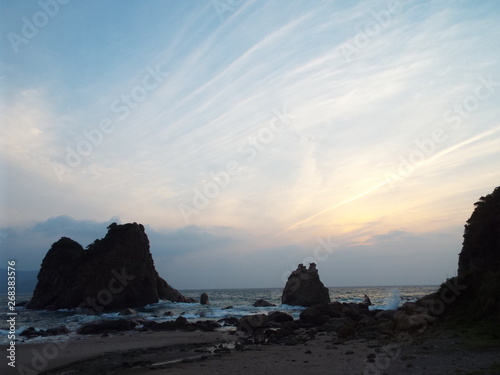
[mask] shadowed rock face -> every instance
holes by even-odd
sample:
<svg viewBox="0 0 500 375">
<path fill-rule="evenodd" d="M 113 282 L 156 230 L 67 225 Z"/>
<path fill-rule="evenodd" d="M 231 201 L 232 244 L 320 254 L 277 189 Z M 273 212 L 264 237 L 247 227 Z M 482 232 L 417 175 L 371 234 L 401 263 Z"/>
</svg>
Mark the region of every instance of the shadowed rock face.
<svg viewBox="0 0 500 375">
<path fill-rule="evenodd" d="M 498 187 L 490 194 L 481 198 L 475 204 L 475 208 L 465 227 L 462 251 L 459 256 L 458 277 L 450 280 L 461 286 L 459 297 L 454 305 L 455 311 L 470 319 L 480 319 L 490 316 L 495 316 L 500 320 L 500 187 Z"/>
<path fill-rule="evenodd" d="M 149 241 L 143 226 L 137 223 L 120 225 L 113 223 L 108 228 L 108 232 L 104 238 L 93 242 L 86 251 L 77 242 L 65 237 L 54 243 L 44 258 L 38 277 L 38 282 L 32 299 L 26 307 L 33 309 L 55 309 L 80 307 L 93 309 L 97 312 L 107 310 L 142 306 L 156 302 L 160 299 L 178 302 L 190 302 L 158 275 L 149 248 Z"/>
<path fill-rule="evenodd" d="M 288 279 L 282 294 L 282 303 L 284 304 L 309 307 L 317 304 L 330 303 L 329 291 L 320 280 L 319 277 L 318 271 L 315 264 L 311 263 L 308 269 L 303 265 L 301 263 L 296 270 L 292 272 Z"/>
<path fill-rule="evenodd" d="M 485 197 L 481 197 L 475 204 L 475 209 L 465 226 L 463 247 L 459 257 L 458 277 L 462 278 L 471 276 L 475 279 L 482 276 L 485 272 L 490 270 L 495 272 L 500 270 L 500 187 L 497 187 L 493 192 Z"/>
</svg>

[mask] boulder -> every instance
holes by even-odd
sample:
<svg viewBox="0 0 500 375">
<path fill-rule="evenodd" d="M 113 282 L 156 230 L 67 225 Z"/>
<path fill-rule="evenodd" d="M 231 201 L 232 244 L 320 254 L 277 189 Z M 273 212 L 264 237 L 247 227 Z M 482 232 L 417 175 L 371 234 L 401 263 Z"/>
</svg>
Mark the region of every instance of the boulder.
<svg viewBox="0 0 500 375">
<path fill-rule="evenodd" d="M 205 305 L 211 304 L 209 303 L 209 299 L 207 293 L 206 294 L 205 292 L 201 294 L 200 299 L 200 304 Z"/>
<path fill-rule="evenodd" d="M 354 322 L 350 319 L 346 317 L 341 317 L 343 318 L 331 318 L 320 327 L 321 330 L 326 331 L 334 332 L 338 332 L 345 326 L 350 327 L 354 327 Z"/>
<path fill-rule="evenodd" d="M 388 320 L 392 321 L 397 310 L 380 310 L 375 314 L 375 318 L 378 320 Z"/>
<path fill-rule="evenodd" d="M 268 327 L 269 323 L 269 319 L 267 315 L 263 314 L 256 314 L 254 315 L 249 315 L 242 317 L 239 321 L 237 326 L 238 330 L 249 332 L 253 332 L 254 330 L 263 328 Z"/>
<path fill-rule="evenodd" d="M 160 299 L 176 302 L 187 302 L 187 299 L 158 275 L 149 248 L 149 240 L 142 225 L 135 223 L 119 225 L 113 222 L 108 228 L 108 232 L 103 239 L 97 240 L 84 250 L 81 245 L 69 238 L 63 237 L 53 245 L 44 258 L 38 276 L 38 282 L 32 298 L 26 308 L 34 309 L 90 308 L 97 312 L 143 306 L 156 302 Z"/>
<path fill-rule="evenodd" d="M 329 291 L 320 280 L 318 272 L 315 263 L 310 263 L 308 270 L 303 264 L 299 264 L 298 268 L 290 274 L 282 294 L 282 303 L 290 305 L 310 307 L 319 304 L 326 304 L 330 303 Z"/>
<path fill-rule="evenodd" d="M 85 324 L 77 329 L 76 333 L 84 335 L 91 334 L 102 334 L 117 331 L 124 331 L 133 330 L 137 324 L 131 320 L 125 319 L 120 319 L 118 320 L 106 320 L 90 323 Z"/>
<path fill-rule="evenodd" d="M 262 299 L 260 299 L 253 303 L 254 308 L 255 307 L 272 307 L 277 305 L 270 303 L 269 302 Z"/>
<path fill-rule="evenodd" d="M 330 305 L 326 304 L 318 304 L 308 308 L 300 313 L 300 319 L 304 321 L 309 323 L 313 323 L 317 325 L 322 325 L 325 321 L 325 316 L 327 321 L 331 318 L 337 318 L 341 316 L 341 315 L 335 306 Z"/>
<path fill-rule="evenodd" d="M 205 321 L 198 321 L 194 323 L 193 324 L 194 327 L 199 330 L 206 332 L 211 332 L 215 331 L 216 328 L 220 328 L 222 326 L 216 322 L 208 320 Z"/>
<path fill-rule="evenodd" d="M 429 324 L 434 322 L 437 318 L 424 313 L 420 314 L 410 315 L 406 312 L 402 310 L 398 310 L 394 316 L 394 320 L 396 327 L 399 331 L 406 331 L 411 333 L 416 331 L 421 332 L 426 329 Z"/>
</svg>

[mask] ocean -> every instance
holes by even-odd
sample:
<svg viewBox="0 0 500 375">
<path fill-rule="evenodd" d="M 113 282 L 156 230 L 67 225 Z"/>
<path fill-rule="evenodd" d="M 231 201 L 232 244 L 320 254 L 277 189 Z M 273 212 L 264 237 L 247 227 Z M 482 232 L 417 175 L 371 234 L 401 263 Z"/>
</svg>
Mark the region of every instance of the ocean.
<svg viewBox="0 0 500 375">
<path fill-rule="evenodd" d="M 140 308 L 136 308 L 140 316 L 149 320 L 162 321 L 175 320 L 180 314 L 190 321 L 203 320 L 217 320 L 229 317 L 240 317 L 251 314 L 266 313 L 273 311 L 285 311 L 297 319 L 304 308 L 295 306 L 281 305 L 282 288 L 267 288 L 265 289 L 229 289 L 207 290 L 179 290 L 184 296 L 198 299 L 203 292 L 208 293 L 210 305 L 202 305 L 195 303 L 177 303 L 162 301 Z M 409 301 L 414 301 L 423 296 L 436 291 L 439 286 L 383 286 L 379 287 L 329 287 L 331 301 L 363 303 L 365 293 L 369 296 L 373 305 L 369 309 L 394 309 Z M 120 319 L 119 311 L 108 312 L 96 314 L 87 310 L 75 309 L 65 309 L 56 311 L 34 310 L 29 310 L 22 307 L 16 307 L 16 338 L 23 340 L 18 334 L 27 328 L 46 329 L 66 325 L 72 333 L 83 324 L 102 319 Z M 1 314 L 5 317 L 0 323 L 0 345 L 8 342 L 9 323 L 7 321 L 7 295 L 0 295 Z M 263 299 L 277 306 L 271 307 L 254 307 L 253 303 L 259 299 Z M 17 294 L 16 299 L 17 303 L 27 301 L 31 298 L 31 294 Z M 40 337 L 29 341 L 51 340 L 50 336 L 45 338 Z M 163 315 L 168 312 L 172 312 L 171 316 Z"/>
</svg>

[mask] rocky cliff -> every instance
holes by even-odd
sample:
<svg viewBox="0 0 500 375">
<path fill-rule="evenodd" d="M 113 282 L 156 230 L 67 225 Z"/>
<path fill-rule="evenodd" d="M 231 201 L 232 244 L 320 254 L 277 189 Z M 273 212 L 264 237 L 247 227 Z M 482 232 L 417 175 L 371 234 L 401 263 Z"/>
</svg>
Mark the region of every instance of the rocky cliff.
<svg viewBox="0 0 500 375">
<path fill-rule="evenodd" d="M 308 269 L 301 263 L 296 270 L 292 272 L 288 279 L 282 294 L 282 303 L 284 304 L 309 307 L 318 304 L 325 304 L 330 303 L 329 291 L 320 280 L 319 277 L 318 271 L 315 264 L 311 263 Z"/>
<path fill-rule="evenodd" d="M 495 316 L 500 319 L 500 187 L 496 187 L 492 193 L 479 199 L 471 216 L 465 225 L 463 246 L 459 257 L 458 274 L 457 278 L 459 285 L 462 285 L 463 291 L 453 309 L 471 318 L 482 318 L 488 316 Z"/>
<path fill-rule="evenodd" d="M 84 250 L 81 245 L 69 238 L 63 237 L 53 245 L 44 258 L 38 277 L 38 282 L 32 299 L 26 307 L 33 309 L 90 308 L 97 312 L 128 307 L 136 307 L 158 302 L 159 299 L 177 302 L 190 302 L 158 275 L 150 251 L 148 238 L 142 225 L 137 223 L 118 225 L 114 223 L 108 227 L 108 232 L 103 239 L 97 240 Z"/>
</svg>

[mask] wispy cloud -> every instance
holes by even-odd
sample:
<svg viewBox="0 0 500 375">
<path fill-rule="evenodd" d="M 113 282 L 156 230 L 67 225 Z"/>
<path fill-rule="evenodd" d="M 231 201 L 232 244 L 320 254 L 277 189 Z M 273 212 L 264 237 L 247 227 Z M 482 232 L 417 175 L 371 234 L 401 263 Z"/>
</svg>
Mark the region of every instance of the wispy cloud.
<svg viewBox="0 0 500 375">
<path fill-rule="evenodd" d="M 222 20 L 210 3 L 152 1 L 147 4 L 119 5 L 115 2 L 70 3 L 17 55 L 6 47 L 1 77 L 6 95 L 1 106 L 4 135 L 0 152 L 7 179 L 2 180 L 4 227 L 66 215 L 100 222 L 116 215 L 123 221 L 136 221 L 199 238 L 199 233 L 187 230 L 178 205 L 192 203 L 196 189 L 201 190 L 232 162 L 237 162 L 237 172 L 228 184 L 191 220 L 197 228 L 229 227 L 254 234 L 257 249 L 267 248 L 260 241 L 282 241 L 291 246 L 313 241 L 317 235 L 338 235 L 353 243 L 362 243 L 371 237 L 401 229 L 418 234 L 453 225 L 461 226 L 472 202 L 498 184 L 498 91 L 496 85 L 487 99 L 461 117 L 460 127 L 454 127 L 445 114 L 470 100 L 482 76 L 499 82 L 499 8 L 497 3 L 404 1 L 398 11 L 389 11 L 390 3 L 384 1 L 345 3 L 328 2 L 244 1 Z M 401 163 L 418 150 L 417 141 L 431 137 L 437 128 L 446 136 L 415 170 L 394 184 L 388 183 L 387 173 L 397 174 Z M 20 28 L 19 20 L 32 14 L 37 6 L 5 5 L 11 17 L 1 26 L 3 34 Z M 251 144 L 268 129 L 275 113 L 286 109 L 292 119 L 281 132 L 272 133 L 272 140 Z M 102 121 L 111 120 L 112 129 L 87 151 L 88 133 L 100 129 Z M 66 171 L 62 179 L 54 172 L 54 162 L 66 166 L 69 152 L 78 152 L 81 161 Z M 143 89 L 151 68 L 162 72 L 154 89 Z M 354 45 L 357 51 L 346 58 L 345 47 Z M 127 107 L 127 115 L 117 110 L 117 103 Z"/>
</svg>

